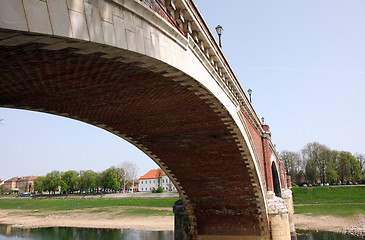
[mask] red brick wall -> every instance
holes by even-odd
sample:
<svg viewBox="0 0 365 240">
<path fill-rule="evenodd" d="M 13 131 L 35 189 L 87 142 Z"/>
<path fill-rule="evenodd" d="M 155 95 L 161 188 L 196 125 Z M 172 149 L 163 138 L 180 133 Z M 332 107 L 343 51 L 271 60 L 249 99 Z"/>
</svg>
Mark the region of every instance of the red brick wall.
<svg viewBox="0 0 365 240">
<path fill-rule="evenodd" d="M 118 60 L 101 58 L 100 54 L 78 55 L 71 48 L 55 51 L 41 50 L 42 44 L 30 43 L 18 46 L 10 47 L 0 46 L 0 88 L 0 106 L 10 105 L 19 108 L 32 109 L 59 114 L 67 114 L 72 117 L 94 124 L 104 124 L 106 129 L 128 137 L 141 146 L 157 159 L 183 192 L 196 219 L 197 230 L 199 234 L 212 234 L 261 235 L 265 225 L 262 218 L 263 209 L 258 206 L 260 199 L 256 196 L 257 190 L 252 184 L 249 168 L 242 159 L 242 153 L 234 135 L 220 113 L 226 111 L 222 105 L 216 112 L 219 106 L 197 96 L 193 87 L 182 85 L 171 77 L 163 77 L 164 72 L 152 71 L 148 68 L 139 67 L 136 63 L 124 63 Z M 262 152 L 259 135 L 251 129 L 260 157 L 262 162 Z"/>
<path fill-rule="evenodd" d="M 265 172 L 264 163 L 263 149 L 262 138 L 260 134 L 251 122 L 245 113 L 241 110 L 242 115 L 243 114 L 245 122 L 248 127 L 251 137 L 252 137 L 255 149 L 259 158 L 261 170 L 263 173 Z"/>
</svg>

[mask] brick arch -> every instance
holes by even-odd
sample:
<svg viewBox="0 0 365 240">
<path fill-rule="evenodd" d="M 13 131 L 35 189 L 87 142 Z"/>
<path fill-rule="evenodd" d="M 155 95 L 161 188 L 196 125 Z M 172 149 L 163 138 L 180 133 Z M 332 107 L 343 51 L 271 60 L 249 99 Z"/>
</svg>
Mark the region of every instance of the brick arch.
<svg viewBox="0 0 365 240">
<path fill-rule="evenodd" d="M 281 181 L 280 177 L 279 170 L 276 164 L 276 162 L 275 160 L 271 162 L 271 167 L 273 182 L 274 192 L 277 197 L 282 197 L 282 194 L 281 189 L 282 189 L 281 185 Z"/>
<path fill-rule="evenodd" d="M 207 89 L 192 78 L 164 63 L 152 58 L 125 50 L 123 57 L 107 58 L 101 53 L 82 54 L 78 53 L 79 49 L 70 47 L 47 51 L 47 44 L 33 41 L 13 46 L 0 46 L 1 59 L 8 59 L 0 62 L 0 106 L 40 111 L 74 118 L 103 128 L 125 139 L 146 153 L 162 168 L 173 181 L 188 208 L 189 217 L 198 235 L 233 235 L 262 236 L 268 233 L 265 205 L 260 188 L 260 184 L 250 163 L 250 154 L 237 126 L 225 107 Z"/>
</svg>

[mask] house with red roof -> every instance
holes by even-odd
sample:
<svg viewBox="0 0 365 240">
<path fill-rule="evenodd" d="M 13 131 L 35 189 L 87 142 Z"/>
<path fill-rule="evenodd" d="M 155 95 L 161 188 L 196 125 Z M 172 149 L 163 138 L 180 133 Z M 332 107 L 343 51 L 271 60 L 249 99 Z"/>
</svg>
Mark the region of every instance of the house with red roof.
<svg viewBox="0 0 365 240">
<path fill-rule="evenodd" d="M 38 177 L 36 176 L 26 176 L 24 177 L 14 177 L 5 181 L 4 184 L 4 191 L 9 192 L 17 193 L 28 192 L 33 192 L 34 190 L 34 180 Z"/>
<path fill-rule="evenodd" d="M 141 192 L 149 192 L 153 190 L 153 189 L 157 189 L 160 185 L 162 187 L 164 191 L 177 191 L 173 183 L 172 182 L 164 172 L 163 170 L 159 169 L 153 169 L 155 170 L 151 170 L 144 175 L 140 177 L 139 182 L 139 186 L 138 190 Z"/>
</svg>

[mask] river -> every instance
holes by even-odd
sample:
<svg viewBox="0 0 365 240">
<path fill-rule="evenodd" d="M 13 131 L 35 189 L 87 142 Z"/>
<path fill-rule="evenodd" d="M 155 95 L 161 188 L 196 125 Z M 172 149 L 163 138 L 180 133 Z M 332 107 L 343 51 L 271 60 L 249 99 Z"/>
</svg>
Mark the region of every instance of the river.
<svg viewBox="0 0 365 240">
<path fill-rule="evenodd" d="M 59 227 L 47 228 L 24 229 L 13 227 L 10 225 L 0 224 L 0 240 L 43 240 L 53 239 L 72 240 L 149 240 L 173 240 L 174 236 L 172 231 L 139 231 L 128 229 L 102 229 L 80 228 Z M 327 232 L 299 231 L 297 240 L 361 240 L 362 238 Z"/>
</svg>

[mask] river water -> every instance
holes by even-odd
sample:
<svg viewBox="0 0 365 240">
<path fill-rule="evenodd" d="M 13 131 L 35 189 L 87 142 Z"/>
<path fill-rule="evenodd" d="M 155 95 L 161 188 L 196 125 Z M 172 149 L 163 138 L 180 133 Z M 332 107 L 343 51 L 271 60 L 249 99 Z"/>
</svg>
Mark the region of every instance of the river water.
<svg viewBox="0 0 365 240">
<path fill-rule="evenodd" d="M 174 236 L 172 231 L 139 231 L 128 229 L 101 229 L 79 228 L 72 228 L 66 227 L 50 228 L 25 229 L 13 227 L 10 225 L 0 224 L 0 240 L 47 240 L 51 239 L 74 240 L 173 240 Z M 298 240 L 360 240 L 364 238 L 355 237 L 327 232 L 299 231 L 298 234 Z"/>
</svg>

